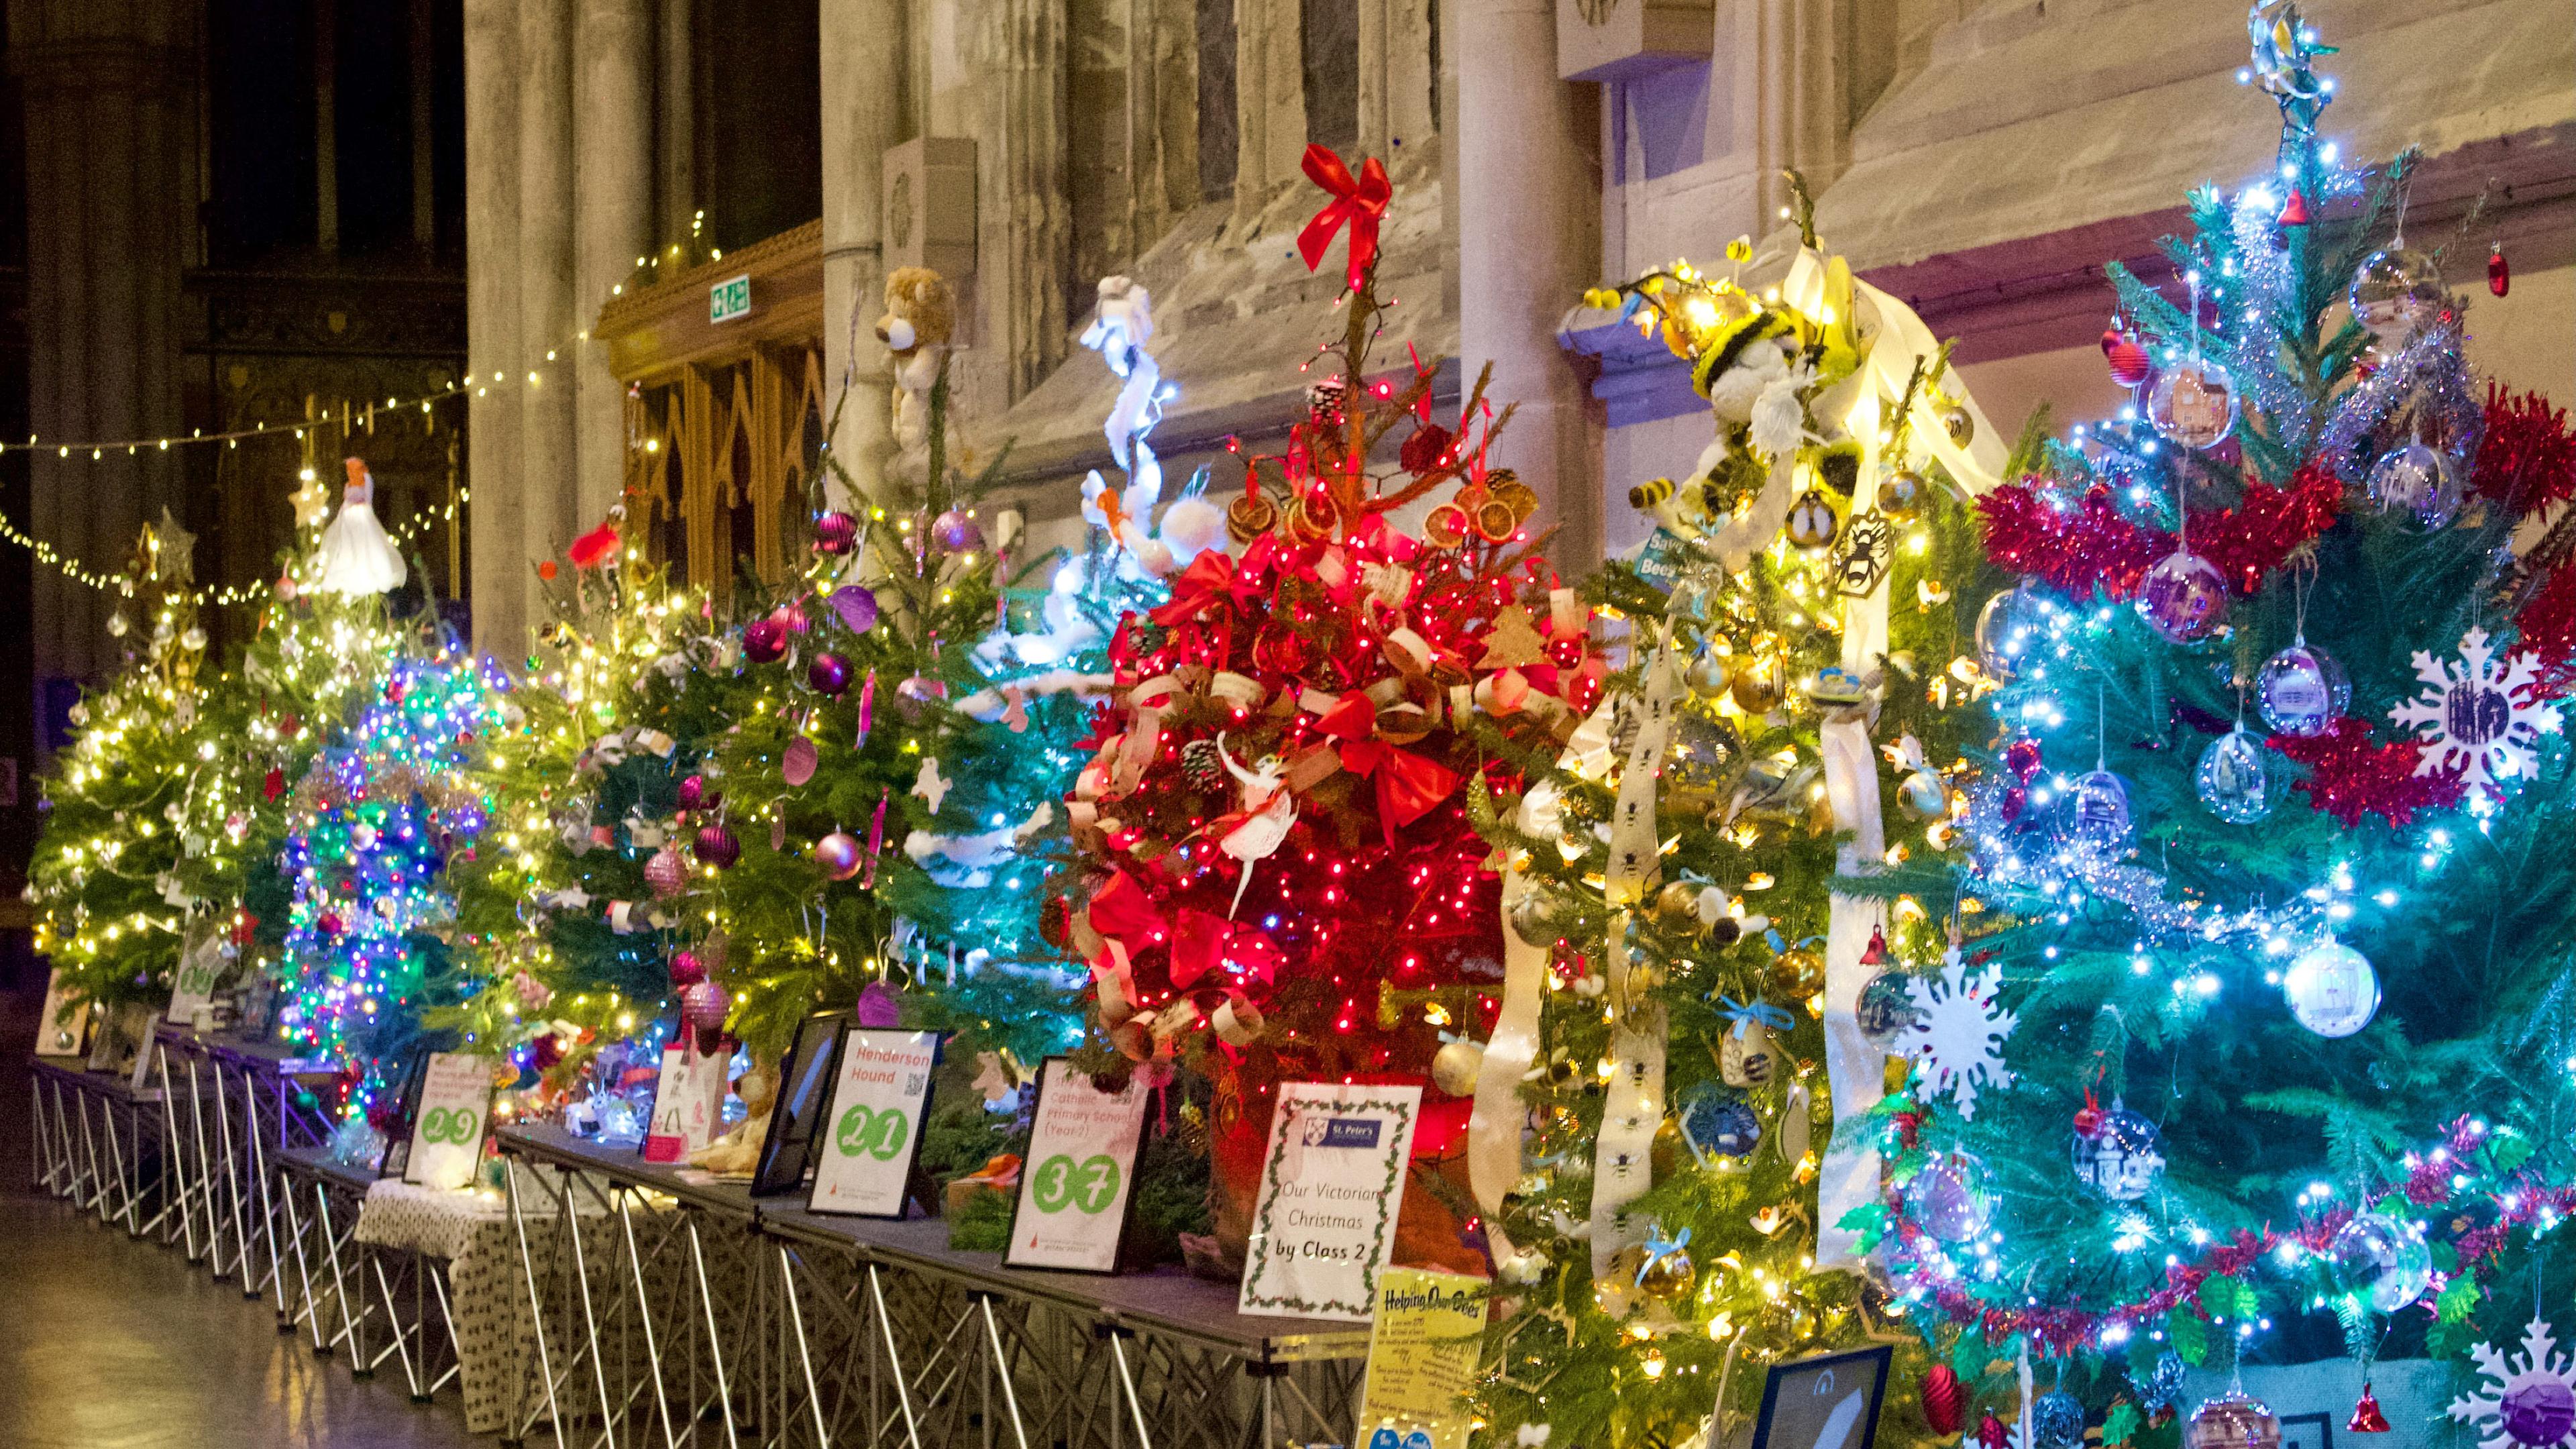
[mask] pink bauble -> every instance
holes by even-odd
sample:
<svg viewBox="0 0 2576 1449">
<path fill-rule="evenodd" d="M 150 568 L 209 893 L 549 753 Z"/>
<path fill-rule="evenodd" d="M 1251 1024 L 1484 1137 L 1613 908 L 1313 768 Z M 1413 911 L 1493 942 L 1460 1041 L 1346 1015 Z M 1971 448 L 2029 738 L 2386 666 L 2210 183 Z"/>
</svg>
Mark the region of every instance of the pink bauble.
<svg viewBox="0 0 2576 1449">
<path fill-rule="evenodd" d="M 699 860 L 719 870 L 730 869 L 739 859 L 741 848 L 738 840 L 728 828 L 720 824 L 711 824 L 699 829 L 694 844 L 694 852 Z"/>
<path fill-rule="evenodd" d="M 729 1006 L 729 995 L 722 985 L 711 980 L 702 979 L 682 989 L 680 1000 L 683 1021 L 702 1033 L 723 1027 Z"/>
<path fill-rule="evenodd" d="M 772 663 L 785 655 L 788 645 L 788 628 L 784 622 L 774 617 L 765 617 L 746 624 L 743 634 L 743 647 L 746 658 L 755 663 Z"/>
<path fill-rule="evenodd" d="M 848 660 L 838 653 L 826 651 L 818 654 L 810 661 L 808 668 L 808 682 L 810 687 L 829 698 L 837 698 L 847 690 L 851 682 L 852 669 Z"/>
<path fill-rule="evenodd" d="M 693 951 L 683 949 L 673 953 L 668 968 L 671 981 L 675 988 L 683 988 L 705 979 L 705 969 Z"/>
<path fill-rule="evenodd" d="M 847 553 L 857 540 L 859 521 L 849 513 L 835 510 L 823 514 L 815 523 L 814 547 L 818 553 L 835 556 Z"/>
<path fill-rule="evenodd" d="M 657 897 L 667 898 L 679 895 L 688 888 L 688 867 L 679 853 L 666 844 L 647 859 L 643 871 L 646 881 Z"/>
<path fill-rule="evenodd" d="M 952 508 L 938 515 L 932 525 L 932 539 L 941 549 L 953 553 L 980 550 L 984 544 L 984 535 L 978 521 L 962 510 Z"/>
<path fill-rule="evenodd" d="M 679 809 L 692 810 L 712 808 L 719 802 L 720 795 L 709 787 L 702 775 L 693 774 L 684 778 L 677 787 L 677 801 Z"/>
<path fill-rule="evenodd" d="M 861 847 L 857 840 L 845 832 L 835 831 L 819 839 L 812 849 L 812 857 L 828 878 L 837 881 L 848 880 L 859 872 L 862 856 Z"/>
</svg>

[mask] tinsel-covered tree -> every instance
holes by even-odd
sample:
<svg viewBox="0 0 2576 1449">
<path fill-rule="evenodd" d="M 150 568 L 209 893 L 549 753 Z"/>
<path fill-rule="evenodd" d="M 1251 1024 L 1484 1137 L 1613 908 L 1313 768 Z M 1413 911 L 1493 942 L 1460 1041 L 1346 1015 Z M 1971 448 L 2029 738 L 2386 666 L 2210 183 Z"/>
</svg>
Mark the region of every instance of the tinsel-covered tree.
<svg viewBox="0 0 2576 1449">
<path fill-rule="evenodd" d="M 1723 275 L 1680 264 L 1586 299 L 1666 341 L 1710 403 L 1718 434 L 1686 477 L 1644 482 L 1629 497 L 1656 522 L 1646 543 L 1587 582 L 1586 593 L 1625 625 L 1629 656 L 1604 703 L 1561 748 L 1520 760 L 1530 785 L 1488 828 L 1512 862 L 1503 899 L 1513 938 L 1501 1021 L 1485 1048 L 1478 1117 L 1519 1163 L 1494 1224 L 1499 1271 L 1513 1306 L 1497 1322 L 1477 1412 L 1508 1443 L 1516 1425 L 1549 1425 L 1550 1442 L 1635 1446 L 1722 1437 L 1750 1421 L 1768 1364 L 1885 1334 L 1887 1318 L 1857 1275 L 1820 1272 L 1838 1181 L 1875 1199 L 1875 1169 L 1828 1159 L 1838 1099 L 1878 1094 L 1883 1060 L 1854 1017 L 1859 987 L 1926 924 L 1920 903 L 1841 895 L 1841 872 L 1938 855 L 1956 842 L 1949 780 L 1965 691 L 1952 597 L 1980 565 L 1965 491 L 1990 484 L 2003 455 L 1918 318 L 1821 249 L 1802 223 L 1783 256 L 1755 259 L 1749 238 L 1731 245 Z M 1926 1438 L 1934 1427 L 1896 1413 L 1881 1437 Z"/>
<path fill-rule="evenodd" d="M 282 1033 L 310 1053 L 338 1058 L 354 1076 L 356 1104 L 363 1108 L 406 1068 L 420 1038 L 425 1010 L 462 1004 L 474 991 L 472 965 L 453 948 L 454 898 L 445 874 L 449 858 L 483 833 L 491 805 L 465 770 L 480 734 L 497 724 L 495 681 L 452 640 L 423 639 L 385 661 L 378 697 L 332 735 L 293 789 L 279 867 L 292 888 L 280 965 L 287 998 L 279 1013 Z"/>
<path fill-rule="evenodd" d="M 2567 681 L 2566 527 L 2518 560 L 2515 534 L 2576 490 L 2565 420 L 2535 400 L 2480 393 L 2469 367 L 2461 247 L 2407 231 L 2408 156 L 2374 173 L 2344 165 L 2315 129 L 2333 86 L 2314 67 L 2327 50 L 2289 4 L 2252 7 L 2250 79 L 2280 103 L 2278 167 L 2235 190 L 2197 189 L 2164 278 L 2111 268 L 2119 312 L 2105 355 L 2134 404 L 2053 444 L 2029 473 L 1982 500 L 1988 554 L 2007 575 L 1977 625 L 1992 726 L 1964 822 L 1970 861 L 1954 885 L 1967 940 L 1914 995 L 1922 1057 L 1910 1091 L 1883 1104 L 1892 1195 L 1853 1216 L 1893 1276 L 1895 1300 L 1972 1389 L 1988 1364 L 2063 1359 L 2056 1387 L 2026 1412 L 2005 1376 L 1982 1384 L 2004 1419 L 2029 1412 L 2040 1444 L 2071 1444 L 2091 1419 L 2116 1443 L 2175 1408 L 2183 1365 L 2357 1356 L 2456 1356 L 2567 1300 L 2571 1264 L 2535 1247 L 2576 1203 L 2576 858 L 2564 846 L 2576 783 L 2554 701 Z M 1924 871 L 1878 882 L 1945 902 L 1953 888 Z"/>
</svg>

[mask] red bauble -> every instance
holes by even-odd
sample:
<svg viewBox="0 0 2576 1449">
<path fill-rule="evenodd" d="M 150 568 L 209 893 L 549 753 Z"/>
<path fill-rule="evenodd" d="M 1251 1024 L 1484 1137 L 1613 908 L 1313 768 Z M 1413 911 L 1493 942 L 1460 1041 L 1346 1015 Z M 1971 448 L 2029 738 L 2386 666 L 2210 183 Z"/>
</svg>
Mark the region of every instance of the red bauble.
<svg viewBox="0 0 2576 1449">
<path fill-rule="evenodd" d="M 2367 1380 L 2347 1426 L 2352 1432 L 2379 1434 L 2391 1432 L 2391 1428 L 2375 1396 L 2372 1385 Z"/>
<path fill-rule="evenodd" d="M 720 798 L 718 794 L 708 789 L 703 775 L 693 774 L 681 780 L 677 788 L 677 807 L 683 810 L 694 810 L 714 807 Z"/>
<path fill-rule="evenodd" d="M 811 688 L 829 698 L 837 698 L 848 689 L 852 678 L 852 668 L 848 660 L 838 653 L 828 651 L 817 654 L 810 662 L 808 668 L 808 683 Z"/>
<path fill-rule="evenodd" d="M 282 769 L 270 768 L 263 777 L 262 792 L 264 801 L 273 803 L 281 797 L 285 790 L 285 779 Z"/>
<path fill-rule="evenodd" d="M 2310 222 L 2310 213 L 2303 194 L 2293 188 L 2290 192 L 2278 219 L 2278 224 L 2283 227 L 2304 226 Z"/>
<path fill-rule="evenodd" d="M 2511 278 L 2509 265 L 2499 242 L 2492 245 L 2487 269 L 2490 291 L 2495 297 L 2502 298 L 2508 295 Z"/>
<path fill-rule="evenodd" d="M 1992 1411 L 1988 1410 L 1982 1414 L 1973 1436 L 1984 1449 L 2006 1449 L 2009 1437 L 2004 1425 Z"/>
<path fill-rule="evenodd" d="M 2089 1141 L 2098 1138 L 2103 1131 L 2104 1115 L 2088 1091 L 2086 1104 L 2074 1112 L 2072 1119 L 2072 1127 L 2077 1136 Z"/>
<path fill-rule="evenodd" d="M 2016 740 L 2007 748 L 2005 759 L 2007 766 L 2017 777 L 2026 782 L 2039 772 L 2043 766 L 2042 749 L 2035 740 L 2025 737 Z"/>
<path fill-rule="evenodd" d="M 846 881 L 857 874 L 863 861 L 863 855 L 858 841 L 845 832 L 835 831 L 818 840 L 812 849 L 812 858 L 828 878 L 834 881 Z"/>
<path fill-rule="evenodd" d="M 1445 465 L 1453 439 L 1449 432 L 1437 423 L 1421 423 L 1405 440 L 1400 450 L 1400 463 L 1405 470 L 1416 475 L 1427 474 Z"/>
<path fill-rule="evenodd" d="M 324 912 L 317 918 L 316 927 L 322 935 L 336 937 L 344 931 L 344 924 L 341 917 L 335 912 Z"/>
<path fill-rule="evenodd" d="M 675 952 L 671 958 L 668 969 L 670 980 L 675 988 L 683 988 L 705 979 L 705 968 L 693 951 L 684 949 Z"/>
<path fill-rule="evenodd" d="M 2151 360 L 2145 348 L 2131 335 L 2110 330 L 2103 332 L 2101 344 L 2111 376 L 2121 387 L 2134 389 L 2147 379 L 2152 370 Z"/>
<path fill-rule="evenodd" d="M 699 860 L 719 870 L 730 869 L 739 859 L 741 848 L 738 840 L 728 828 L 721 824 L 710 824 L 699 830 L 694 843 L 694 852 Z"/>
<path fill-rule="evenodd" d="M 534 1038 L 530 1044 L 530 1064 L 536 1071 L 543 1072 L 549 1070 L 560 1062 L 562 1054 L 560 1039 L 550 1032 Z"/>
<path fill-rule="evenodd" d="M 859 527 L 858 520 L 849 513 L 835 510 L 824 513 L 815 523 L 814 547 L 818 553 L 835 556 L 847 553 L 856 541 Z"/>
<path fill-rule="evenodd" d="M 1921 1398 L 1926 1422 L 1934 1434 L 1945 1437 L 1958 1432 L 1964 1421 L 1965 1394 L 1955 1370 L 1947 1362 L 1935 1364 L 1923 1377 Z"/>
</svg>

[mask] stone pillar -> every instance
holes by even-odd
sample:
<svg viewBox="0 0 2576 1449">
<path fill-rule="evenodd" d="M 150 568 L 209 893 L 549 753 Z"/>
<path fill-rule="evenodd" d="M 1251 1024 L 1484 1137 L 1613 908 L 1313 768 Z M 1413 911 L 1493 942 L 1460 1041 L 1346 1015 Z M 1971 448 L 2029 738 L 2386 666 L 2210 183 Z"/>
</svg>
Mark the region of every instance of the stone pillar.
<svg viewBox="0 0 2576 1449">
<path fill-rule="evenodd" d="M 1386 158 L 1388 164 L 1431 143 L 1434 134 L 1432 70 L 1431 13 L 1436 0 L 1359 0 L 1360 42 L 1359 73 L 1359 145 L 1361 152 Z"/>
<path fill-rule="evenodd" d="M 602 307 L 651 243 L 650 212 L 653 184 L 653 0 L 579 0 L 577 56 L 573 95 L 578 231 L 573 296 L 578 332 L 590 331 Z M 625 445 L 622 386 L 608 368 L 606 344 L 588 340 L 578 347 L 578 368 L 565 370 L 577 389 L 578 420 L 576 518 L 584 530 L 594 525 L 622 495 Z"/>
<path fill-rule="evenodd" d="M 531 560 L 523 530 L 519 439 L 525 367 L 519 364 L 519 25 L 517 0 L 463 0 L 466 158 L 465 187 L 468 371 L 473 381 L 468 418 L 469 525 L 473 545 L 470 595 L 477 648 L 507 657 L 519 652 L 525 635 Z"/>
<path fill-rule="evenodd" d="M 1235 198 L 1237 217 L 1254 218 L 1278 190 L 1299 177 L 1307 139 L 1302 32 L 1302 0 L 1235 0 L 1237 31 L 1236 71 L 1238 126 L 1238 159 Z"/>
<path fill-rule="evenodd" d="M 576 510 L 578 333 L 583 328 L 574 291 L 573 0 L 519 0 L 519 334 L 515 381 L 521 390 L 520 472 L 522 548 L 530 559 L 557 554 L 585 528 Z M 523 575 L 522 594 L 530 600 L 529 623 L 541 623 L 534 578 Z"/>
<path fill-rule="evenodd" d="M 1586 145 L 1593 139 L 1592 100 L 1557 75 L 1553 0 L 1461 0 L 1447 12 L 1456 23 L 1442 38 L 1457 54 L 1458 122 L 1448 133 L 1458 194 L 1460 357 L 1467 378 L 1490 360 L 1495 371 L 1489 396 L 1520 408 L 1500 437 L 1494 461 L 1514 469 L 1541 499 L 1537 517 L 1561 523 L 1550 552 L 1562 570 L 1585 571 L 1601 557 L 1603 516 L 1597 434 L 1584 391 L 1556 341 L 1557 324 L 1597 269 L 1599 177 Z"/>
<path fill-rule="evenodd" d="M 24 94 L 27 210 L 27 313 L 30 425 L 41 441 L 154 438 L 182 432 L 180 279 L 193 218 L 198 17 L 186 0 L 91 0 L 77 5 L 10 0 L 8 58 Z M 177 456 L 147 447 L 134 454 L 33 455 L 29 528 L 38 537 L 102 572 L 122 569 L 142 526 L 167 508 L 185 517 Z M 32 569 L 33 659 L 40 721 L 68 704 L 70 681 L 98 679 L 116 668 L 122 646 L 103 627 L 111 613 L 134 606 L 40 565 Z"/>
<path fill-rule="evenodd" d="M 882 483 L 883 463 L 891 445 L 887 353 L 872 332 L 883 289 L 883 154 L 897 140 L 907 60 L 902 0 L 821 0 L 820 28 L 825 294 L 823 326 L 827 379 L 836 391 L 846 377 L 854 380 L 830 446 L 863 493 L 874 495 Z M 836 479 L 832 485 L 834 502 L 849 503 Z"/>
</svg>

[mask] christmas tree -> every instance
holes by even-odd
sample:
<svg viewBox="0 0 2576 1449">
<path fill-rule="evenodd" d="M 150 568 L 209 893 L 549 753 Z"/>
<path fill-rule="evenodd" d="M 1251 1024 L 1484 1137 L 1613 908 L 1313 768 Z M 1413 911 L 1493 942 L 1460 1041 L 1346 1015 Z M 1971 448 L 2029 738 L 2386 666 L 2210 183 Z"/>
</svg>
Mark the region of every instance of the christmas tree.
<svg viewBox="0 0 2576 1449">
<path fill-rule="evenodd" d="M 1967 1385 L 2056 1444 L 2100 1420 L 2111 1443 L 2175 1408 L 2183 1365 L 2356 1356 L 2446 1356 L 2513 1336 L 2532 1302 L 2565 1303 L 2572 1268 L 2535 1248 L 2575 1201 L 2576 860 L 2562 844 L 2576 786 L 2554 701 L 2568 678 L 2566 526 L 2517 559 L 2515 534 L 2576 490 L 2565 419 L 2534 399 L 2480 393 L 2467 362 L 2466 302 L 2444 282 L 2462 249 L 2407 230 L 2408 156 L 2373 174 L 2344 164 L 2316 126 L 2334 91 L 2314 62 L 2330 52 L 2292 6 L 2268 0 L 2252 8 L 2250 81 L 2277 100 L 2283 122 L 2277 169 L 2232 192 L 2194 191 L 2191 235 L 2165 243 L 2170 279 L 2111 268 L 2119 311 L 2105 355 L 2134 404 L 2053 444 L 2028 474 L 1982 499 L 1988 554 L 2008 575 L 1976 625 L 1993 726 L 1964 822 L 1970 863 L 1951 885 L 1919 869 L 1876 882 L 1955 906 L 1967 930 L 1938 977 L 1915 983 L 1903 1047 L 1919 1057 L 1910 1091 L 1883 1104 L 1892 1196 L 1851 1215 L 1891 1274 L 1895 1300 Z M 2036 1404 L 1988 1365 L 2050 1358 L 2067 1367 Z M 2380 1412 L 2366 1392 L 2353 1428 Z"/>
<path fill-rule="evenodd" d="M 1816 1271 L 1845 1251 L 1832 1227 L 1853 1193 L 1875 1200 L 1875 1163 L 1826 1151 L 1838 1114 L 1865 1128 L 1883 1064 L 1856 1015 L 1863 984 L 1939 928 L 1916 899 L 1843 894 L 1842 874 L 1933 858 L 1957 842 L 1945 763 L 1956 759 L 1968 680 L 1951 599 L 1979 566 L 1966 492 L 1991 485 L 2005 453 L 1918 318 L 1823 250 L 1803 219 L 1785 256 L 1756 259 L 1749 238 L 1733 244 L 1724 275 L 1680 264 L 1586 298 L 1667 342 L 1709 402 L 1718 433 L 1685 479 L 1653 479 L 1630 493 L 1656 526 L 1634 557 L 1609 563 L 1585 591 L 1628 629 L 1630 664 L 1564 747 L 1522 762 L 1529 787 L 1487 826 L 1511 862 L 1502 897 L 1511 930 L 1501 1017 L 1483 1052 L 1471 1141 L 1501 1277 L 1516 1302 L 1493 1329 L 1494 1370 L 1477 1397 L 1479 1416 L 1503 1429 L 1538 1424 L 1579 1444 L 1675 1443 L 1710 1426 L 1711 1441 L 1751 1420 L 1767 1364 L 1884 1334 L 1886 1318 L 1857 1276 Z"/>
</svg>

